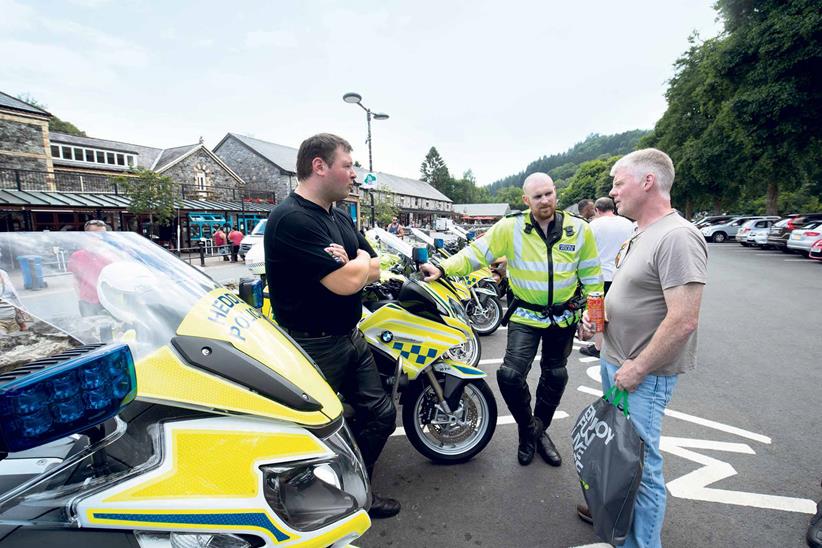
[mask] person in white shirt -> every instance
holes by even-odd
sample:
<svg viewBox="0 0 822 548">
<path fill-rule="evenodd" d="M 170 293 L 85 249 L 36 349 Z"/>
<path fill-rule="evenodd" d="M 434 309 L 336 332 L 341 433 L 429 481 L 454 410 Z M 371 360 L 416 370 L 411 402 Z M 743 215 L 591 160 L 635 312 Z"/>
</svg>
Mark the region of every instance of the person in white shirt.
<svg viewBox="0 0 822 548">
<path fill-rule="evenodd" d="M 613 200 L 609 197 L 600 197 L 594 204 L 594 219 L 589 223 L 595 237 L 604 280 L 604 288 L 606 295 L 612 282 L 615 269 L 615 259 L 622 245 L 630 238 L 634 231 L 634 223 L 626 218 L 616 214 Z M 594 343 L 580 349 L 581 354 L 599 358 L 600 336 L 596 336 Z"/>
</svg>

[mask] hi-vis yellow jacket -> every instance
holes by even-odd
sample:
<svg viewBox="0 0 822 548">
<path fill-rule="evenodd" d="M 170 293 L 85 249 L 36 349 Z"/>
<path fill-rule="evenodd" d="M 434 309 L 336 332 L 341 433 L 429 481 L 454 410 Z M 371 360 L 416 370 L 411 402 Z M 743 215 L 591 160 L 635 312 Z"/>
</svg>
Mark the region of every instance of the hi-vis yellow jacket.
<svg viewBox="0 0 822 548">
<path fill-rule="evenodd" d="M 535 305 L 561 304 L 571 299 L 581 282 L 584 296 L 595 291 L 602 292 L 604 288 L 599 258 L 594 235 L 586 222 L 582 219 L 565 212 L 556 212 L 563 217 L 561 224 L 555 222 L 552 231 L 544 237 L 531 216 L 530 209 L 522 213 L 513 213 L 497 222 L 483 237 L 475 241 L 455 255 L 443 261 L 441 265 L 447 275 L 465 275 L 492 262 L 499 257 L 506 256 L 508 260 L 507 269 L 510 286 L 515 296 L 522 300 Z M 547 327 L 551 325 L 551 317 L 519 306 L 510 321 L 536 327 Z M 553 317 L 554 322 L 561 327 L 566 327 L 578 321 L 582 312 L 565 311 L 562 315 Z"/>
</svg>

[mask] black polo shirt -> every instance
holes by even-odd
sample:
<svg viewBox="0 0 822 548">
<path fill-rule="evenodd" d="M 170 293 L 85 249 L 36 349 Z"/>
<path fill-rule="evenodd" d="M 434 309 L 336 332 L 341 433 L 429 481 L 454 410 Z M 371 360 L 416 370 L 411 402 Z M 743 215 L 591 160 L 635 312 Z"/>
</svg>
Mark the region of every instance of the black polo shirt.
<svg viewBox="0 0 822 548">
<path fill-rule="evenodd" d="M 278 324 L 289 329 L 315 334 L 324 333 L 342 335 L 354 329 L 361 316 L 361 296 L 359 292 L 350 296 L 337 295 L 326 288 L 319 280 L 344 265 L 334 260 L 324 249 L 334 242 L 344 247 L 350 260 L 356 258 L 358 248 L 366 250 L 372 257 L 377 256 L 365 239 L 357 230 L 350 216 L 343 210 L 333 207 L 328 210 L 292 192 L 285 200 L 275 207 L 269 216 L 264 236 L 266 274 L 274 314 Z"/>
</svg>

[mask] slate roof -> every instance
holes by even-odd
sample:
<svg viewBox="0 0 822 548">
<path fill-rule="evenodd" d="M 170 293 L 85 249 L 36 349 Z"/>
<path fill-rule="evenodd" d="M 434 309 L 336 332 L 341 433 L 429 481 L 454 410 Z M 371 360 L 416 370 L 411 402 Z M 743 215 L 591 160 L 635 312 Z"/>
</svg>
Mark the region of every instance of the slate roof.
<svg viewBox="0 0 822 548">
<path fill-rule="evenodd" d="M 453 211 L 461 215 L 472 217 L 501 217 L 510 212 L 510 206 L 506 203 L 483 203 L 479 204 L 453 204 Z"/>
<path fill-rule="evenodd" d="M 164 149 L 154 164 L 154 169 L 159 172 L 164 167 L 173 162 L 187 153 L 200 146 L 199 144 L 194 144 L 192 145 L 188 145 L 177 147 Z"/>
<path fill-rule="evenodd" d="M 150 169 L 163 152 L 163 149 L 109 140 L 87 137 L 82 137 L 56 132 L 49 132 L 51 144 L 63 144 L 83 146 L 133 154 L 135 154 L 136 166 Z M 72 166 L 89 165 L 82 162 L 77 162 L 59 159 L 55 159 L 53 164 L 58 165 Z M 117 166 L 105 166 L 106 170 Z"/>
<path fill-rule="evenodd" d="M 229 137 L 235 138 L 282 169 L 296 175 L 296 164 L 298 149 L 232 133 L 228 133 L 215 150 Z M 426 182 L 375 171 L 377 178 L 377 187 L 384 185 L 394 193 L 429 199 L 451 202 L 449 198 L 438 191 Z M 358 182 L 362 183 L 368 171 L 361 168 L 355 168 Z"/>
<path fill-rule="evenodd" d="M 4 108 L 14 110 L 50 117 L 53 115 L 44 110 L 27 103 L 0 91 L 0 108 Z"/>
<path fill-rule="evenodd" d="M 0 205 L 29 206 L 55 206 L 77 208 L 109 208 L 124 209 L 128 207 L 130 203 L 128 196 L 111 194 L 95 193 L 49 192 L 34 191 L 0 190 Z M 204 210 L 238 212 L 242 211 L 251 212 L 268 212 L 275 206 L 273 204 L 229 202 L 219 201 L 184 199 L 177 202 L 181 210 L 196 211 Z"/>
<path fill-rule="evenodd" d="M 230 136 L 235 138 L 277 166 L 282 170 L 295 175 L 297 169 L 296 164 L 298 149 L 265 141 L 250 137 L 232 133 L 227 133 L 226 138 Z M 219 148 L 222 141 L 214 149 Z"/>
</svg>

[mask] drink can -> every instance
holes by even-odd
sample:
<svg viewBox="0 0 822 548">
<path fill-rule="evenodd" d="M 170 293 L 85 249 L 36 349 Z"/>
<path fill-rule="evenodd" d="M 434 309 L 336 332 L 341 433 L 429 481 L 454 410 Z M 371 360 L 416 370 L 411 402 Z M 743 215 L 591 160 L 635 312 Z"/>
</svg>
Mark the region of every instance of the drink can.
<svg viewBox="0 0 822 548">
<path fill-rule="evenodd" d="M 595 332 L 600 333 L 604 331 L 605 319 L 604 293 L 600 292 L 590 292 L 587 298 L 587 306 L 589 321 L 595 326 Z"/>
</svg>

